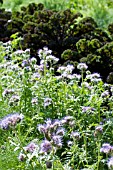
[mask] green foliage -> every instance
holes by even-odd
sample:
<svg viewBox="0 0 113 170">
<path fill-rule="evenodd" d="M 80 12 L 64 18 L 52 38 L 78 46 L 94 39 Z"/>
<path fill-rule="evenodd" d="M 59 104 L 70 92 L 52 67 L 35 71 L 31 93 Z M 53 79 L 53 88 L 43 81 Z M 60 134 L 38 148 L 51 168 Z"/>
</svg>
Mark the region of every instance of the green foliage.
<svg viewBox="0 0 113 170">
<path fill-rule="evenodd" d="M 78 0 L 80 1 L 76 0 L 70 0 L 70 1 L 67 6 L 67 7 L 72 8 L 70 9 L 74 12 L 77 12 L 78 11 L 82 13 L 84 17 L 89 16 L 95 19 L 95 20 L 100 28 L 107 29 L 107 26 L 111 23 L 113 22 L 112 16 L 113 10 L 113 1 L 111 0 Z"/>
<path fill-rule="evenodd" d="M 5 9 L 3 8 L 1 9 L 0 10 L 0 41 L 4 41 L 2 42 L 6 41 L 5 42 L 9 40 L 10 34 L 10 33 L 7 28 L 6 26 L 7 22 L 11 19 L 11 15 L 12 15 L 10 11 L 5 11 Z"/>
</svg>

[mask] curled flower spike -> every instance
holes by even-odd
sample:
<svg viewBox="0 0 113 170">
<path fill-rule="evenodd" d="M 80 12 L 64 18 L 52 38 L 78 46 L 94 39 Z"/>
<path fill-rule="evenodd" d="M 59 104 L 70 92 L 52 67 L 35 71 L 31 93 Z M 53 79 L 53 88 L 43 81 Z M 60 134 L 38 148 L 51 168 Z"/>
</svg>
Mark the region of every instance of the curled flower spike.
<svg viewBox="0 0 113 170">
<path fill-rule="evenodd" d="M 97 134 L 101 134 L 103 131 L 103 127 L 100 125 L 96 127 L 95 130 L 95 135 L 94 133 L 95 137 Z"/>
<path fill-rule="evenodd" d="M 54 145 L 56 145 L 56 147 L 60 147 L 61 149 L 62 145 L 62 137 L 59 135 L 54 135 L 53 137 L 52 135 L 52 140 Z"/>
<path fill-rule="evenodd" d="M 24 118 L 25 117 L 21 114 L 15 113 L 14 114 L 10 114 L 3 118 L 0 122 L 0 128 L 4 129 L 5 130 L 9 129 L 10 126 L 14 126 Z"/>
</svg>

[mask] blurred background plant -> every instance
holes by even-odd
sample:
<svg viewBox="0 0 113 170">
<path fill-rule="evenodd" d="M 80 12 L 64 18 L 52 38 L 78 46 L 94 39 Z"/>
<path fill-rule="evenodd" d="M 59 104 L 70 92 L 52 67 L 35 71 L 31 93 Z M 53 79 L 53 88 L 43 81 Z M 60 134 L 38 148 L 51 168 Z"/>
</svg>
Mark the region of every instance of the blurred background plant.
<svg viewBox="0 0 113 170">
<path fill-rule="evenodd" d="M 96 23 L 97 21 L 98 26 L 102 28 L 106 28 L 112 21 L 113 23 L 113 16 L 112 18 L 113 8 L 113 0 L 78 0 L 80 1 L 76 0 L 70 0 L 68 5 L 69 5 L 68 7 L 72 9 L 73 13 L 74 12 L 78 11 L 82 13 L 84 17 L 89 16 L 90 16 L 95 19 Z"/>
<path fill-rule="evenodd" d="M 47 9 L 62 10 L 69 8 L 74 12 L 74 13 L 79 11 L 80 12 L 82 13 L 84 17 L 89 16 L 93 17 L 97 23 L 99 27 L 105 29 L 112 21 L 113 23 L 113 16 L 112 18 L 113 8 L 113 0 L 61 0 L 63 1 L 58 0 L 54 1 L 55 0 L 31 0 L 30 3 L 32 2 L 39 3 L 43 3 Z M 13 11 L 20 10 L 21 6 L 25 6 L 28 5 L 29 1 L 25 0 L 4 0 L 2 7 L 9 10 L 9 9 Z M 2 3 L 2 0 L 1 1 Z"/>
</svg>

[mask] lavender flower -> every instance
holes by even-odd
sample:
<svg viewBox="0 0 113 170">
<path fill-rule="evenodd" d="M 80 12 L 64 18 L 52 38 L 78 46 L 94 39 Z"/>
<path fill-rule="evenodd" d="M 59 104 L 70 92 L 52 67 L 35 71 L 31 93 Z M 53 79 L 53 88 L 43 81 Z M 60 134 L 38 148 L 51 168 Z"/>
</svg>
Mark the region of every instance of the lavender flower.
<svg viewBox="0 0 113 170">
<path fill-rule="evenodd" d="M 24 116 L 22 114 L 14 113 L 15 114 L 10 114 L 3 118 L 0 122 L 0 128 L 5 129 L 3 130 L 9 129 L 10 126 L 14 126 L 23 119 Z"/>
<path fill-rule="evenodd" d="M 25 151 L 32 153 L 34 152 L 37 147 L 37 145 L 33 142 L 29 143 L 25 148 L 24 146 Z"/>
<path fill-rule="evenodd" d="M 45 47 L 42 49 L 38 50 L 38 55 L 40 59 L 46 59 L 46 56 L 51 54 L 53 52 L 47 48 L 49 47 Z"/>
<path fill-rule="evenodd" d="M 78 132 L 72 132 L 71 135 L 71 137 L 76 139 L 79 140 L 80 138 L 80 133 Z"/>
<path fill-rule="evenodd" d="M 45 139 L 41 144 L 40 148 L 41 148 L 40 152 L 43 153 L 47 153 L 51 151 L 52 150 L 52 146 L 50 142 L 51 141 L 49 141 Z"/>
<path fill-rule="evenodd" d="M 35 105 L 39 103 L 38 102 L 37 98 L 32 98 L 31 103 L 33 104 L 31 105 Z"/>
<path fill-rule="evenodd" d="M 20 153 L 18 157 L 19 161 L 23 162 L 25 160 L 26 156 L 25 154 L 21 153 Z"/>
<path fill-rule="evenodd" d="M 101 94 L 102 99 L 103 98 L 105 98 L 109 96 L 109 91 L 107 90 L 105 91 Z"/>
<path fill-rule="evenodd" d="M 2 94 L 3 96 L 4 97 L 10 94 L 14 93 L 14 89 L 5 89 Z"/>
<path fill-rule="evenodd" d="M 63 128 L 58 128 L 56 132 L 56 135 L 64 136 L 65 132 L 65 129 Z"/>
<path fill-rule="evenodd" d="M 53 135 L 52 138 L 53 144 L 56 145 L 56 146 L 61 148 L 62 146 L 62 137 L 59 135 Z"/>
<path fill-rule="evenodd" d="M 103 127 L 100 125 L 95 128 L 94 136 L 98 136 L 97 135 L 102 133 L 103 131 Z"/>
<path fill-rule="evenodd" d="M 104 143 L 101 148 L 100 151 L 101 152 L 108 154 L 110 153 L 112 147 L 111 146 L 109 143 Z"/>
<path fill-rule="evenodd" d="M 57 127 L 61 126 L 61 120 L 60 122 L 57 118 L 56 121 L 55 119 L 52 125 L 53 128 L 57 128 Z"/>
<path fill-rule="evenodd" d="M 34 66 L 36 64 L 37 60 L 36 58 L 32 57 L 30 60 L 30 61 Z"/>
<path fill-rule="evenodd" d="M 56 63 L 60 60 L 52 55 L 48 55 L 47 57 L 46 55 L 46 60 L 50 62 Z"/>
<path fill-rule="evenodd" d="M 73 143 L 72 141 L 68 141 L 67 143 L 68 147 L 70 147 L 74 144 Z"/>
<path fill-rule="evenodd" d="M 100 78 L 100 74 L 96 73 L 92 73 L 94 74 L 90 74 L 86 75 L 86 78 L 89 79 L 95 79 L 95 78 L 99 79 Z"/>
<path fill-rule="evenodd" d="M 10 98 L 9 103 L 11 106 L 13 103 L 17 103 L 20 99 L 21 98 L 17 95 L 14 95 Z"/>
<path fill-rule="evenodd" d="M 45 98 L 44 101 L 44 107 L 45 107 L 49 106 L 52 102 L 52 99 L 50 98 Z"/>
<path fill-rule="evenodd" d="M 82 106 L 82 112 L 85 113 L 88 111 L 95 111 L 95 109 L 89 106 Z"/>
<path fill-rule="evenodd" d="M 44 125 L 40 124 L 39 124 L 37 127 L 40 133 L 46 134 L 48 131 L 48 130 L 45 123 Z"/>
<path fill-rule="evenodd" d="M 113 155 L 108 161 L 108 163 L 107 164 L 109 169 L 112 169 L 113 167 Z"/>
<path fill-rule="evenodd" d="M 78 69 L 81 70 L 87 70 L 88 66 L 84 63 L 79 63 L 77 66 Z"/>
</svg>

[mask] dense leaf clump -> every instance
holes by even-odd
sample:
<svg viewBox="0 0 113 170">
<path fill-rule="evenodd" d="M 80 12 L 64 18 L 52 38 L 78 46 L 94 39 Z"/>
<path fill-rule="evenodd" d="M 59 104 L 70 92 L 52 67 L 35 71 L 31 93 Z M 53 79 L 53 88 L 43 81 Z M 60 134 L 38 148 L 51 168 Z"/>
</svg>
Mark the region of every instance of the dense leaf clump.
<svg viewBox="0 0 113 170">
<path fill-rule="evenodd" d="M 94 19 L 90 17 L 82 18 L 82 14 L 78 13 L 74 14 L 68 9 L 63 11 L 59 11 L 49 10 L 44 8 L 43 4 L 39 4 L 31 3 L 26 7 L 22 7 L 20 12 L 13 12 L 10 22 L 9 20 L 5 25 L 8 30 L 8 35 L 6 32 L 6 36 L 8 36 L 17 32 L 18 32 L 21 37 L 23 37 L 22 45 L 22 49 L 30 48 L 31 52 L 31 56 L 35 56 L 38 59 L 37 51 L 45 46 L 52 50 L 54 55 L 60 59 L 59 64 L 65 64 L 71 61 L 76 66 L 78 62 L 83 62 L 87 63 L 91 71 L 95 72 L 99 72 L 105 81 L 109 73 L 113 71 L 112 65 L 113 55 L 113 45 L 112 38 L 108 34 L 108 33 L 98 28 L 97 24 Z M 112 81 L 107 80 L 112 83 Z"/>
<path fill-rule="evenodd" d="M 11 14 L 12 15 L 10 11 L 5 11 L 5 9 L 3 8 L 1 9 L 0 10 L 0 41 L 8 41 L 11 34 L 9 30 L 8 31 L 6 24 L 7 26 L 7 24 L 11 18 Z"/>
</svg>

